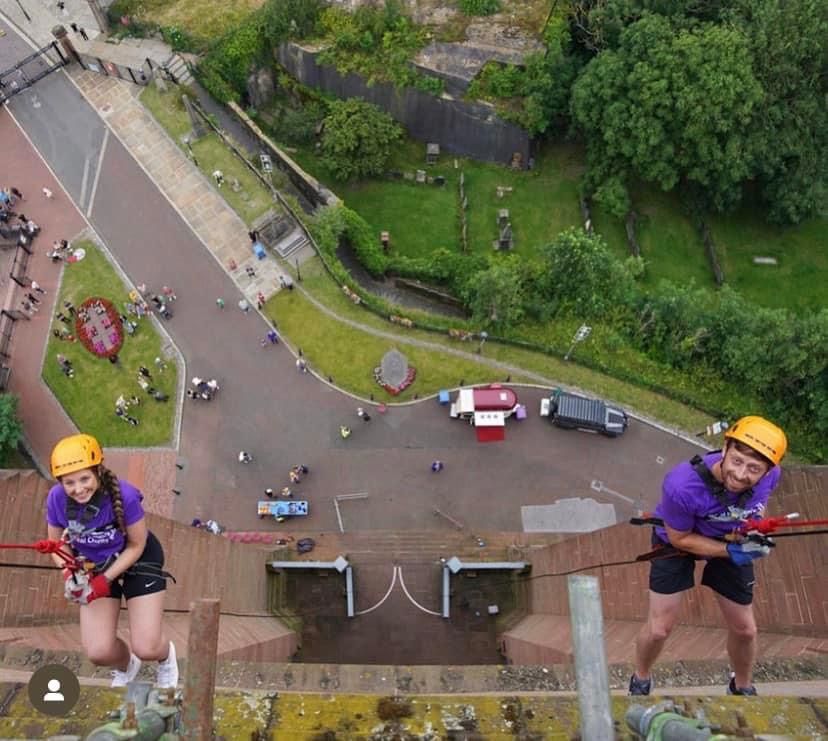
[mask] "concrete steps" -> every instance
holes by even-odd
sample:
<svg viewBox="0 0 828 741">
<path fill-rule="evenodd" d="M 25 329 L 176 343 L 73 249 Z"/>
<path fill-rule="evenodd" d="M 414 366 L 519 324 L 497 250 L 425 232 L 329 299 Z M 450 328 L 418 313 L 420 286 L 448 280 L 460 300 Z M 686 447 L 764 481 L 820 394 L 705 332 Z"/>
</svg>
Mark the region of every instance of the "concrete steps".
<svg viewBox="0 0 828 741">
<path fill-rule="evenodd" d="M 178 53 L 173 53 L 164 63 L 162 66 L 173 79 L 177 83 L 185 86 L 189 85 L 194 81 L 188 64 Z"/>
<path fill-rule="evenodd" d="M 279 241 L 273 248 L 276 253 L 284 259 L 289 258 L 304 248 L 309 242 L 305 234 L 301 228 L 296 226 L 293 230 Z"/>
</svg>

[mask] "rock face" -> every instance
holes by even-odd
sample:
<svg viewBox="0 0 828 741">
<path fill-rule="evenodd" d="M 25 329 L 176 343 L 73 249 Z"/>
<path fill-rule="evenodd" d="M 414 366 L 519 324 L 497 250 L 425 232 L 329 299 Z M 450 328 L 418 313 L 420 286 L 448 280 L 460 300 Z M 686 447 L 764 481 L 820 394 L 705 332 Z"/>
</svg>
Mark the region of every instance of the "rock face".
<svg viewBox="0 0 828 741">
<path fill-rule="evenodd" d="M 247 79 L 247 92 L 251 105 L 256 108 L 264 107 L 273 97 L 275 92 L 275 84 L 272 70 L 264 67 L 253 72 Z"/>
</svg>

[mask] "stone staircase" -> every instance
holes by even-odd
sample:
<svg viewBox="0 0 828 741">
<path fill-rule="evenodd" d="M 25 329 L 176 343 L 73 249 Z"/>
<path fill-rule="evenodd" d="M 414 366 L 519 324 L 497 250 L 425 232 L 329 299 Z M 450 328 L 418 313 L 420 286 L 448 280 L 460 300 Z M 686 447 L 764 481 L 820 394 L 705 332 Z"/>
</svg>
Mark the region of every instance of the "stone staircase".
<svg viewBox="0 0 828 741">
<path fill-rule="evenodd" d="M 533 548 L 539 548 L 565 539 L 560 534 L 538 533 L 482 532 L 473 534 L 466 531 L 448 530 L 404 530 L 400 531 L 386 530 L 380 531 L 369 530 L 341 533 L 292 533 L 292 538 L 312 537 L 316 543 L 314 550 L 305 556 L 296 557 L 294 540 L 286 544 L 285 549 L 296 560 L 332 560 L 343 554 L 354 564 L 438 564 L 440 559 L 455 556 L 468 561 L 484 561 L 525 560 Z M 234 539 L 272 549 L 274 541 L 280 535 L 271 533 L 232 533 Z"/>
<path fill-rule="evenodd" d="M 289 258 L 310 243 L 303 230 L 297 225 L 293 230 L 279 241 L 273 248 L 276 253 L 283 259 Z"/>
<path fill-rule="evenodd" d="M 162 66 L 173 79 L 177 83 L 184 86 L 190 85 L 194 79 L 191 73 L 190 68 L 187 62 L 183 57 L 176 53 L 172 53 L 170 57 L 164 62 Z"/>
</svg>

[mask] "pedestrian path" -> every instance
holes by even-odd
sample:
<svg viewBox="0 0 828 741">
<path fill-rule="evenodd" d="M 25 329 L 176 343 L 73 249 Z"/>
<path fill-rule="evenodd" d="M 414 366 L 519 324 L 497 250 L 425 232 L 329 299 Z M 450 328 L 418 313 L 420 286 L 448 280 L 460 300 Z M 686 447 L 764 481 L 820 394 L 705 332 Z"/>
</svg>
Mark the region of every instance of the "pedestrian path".
<svg viewBox="0 0 828 741">
<path fill-rule="evenodd" d="M 56 2 L 46 2 L 42 0 L 19 2 L 15 0 L 0 0 L 0 12 L 37 46 L 42 47 L 56 40 L 51 30 L 60 24 L 70 31 L 71 24 L 75 23 L 86 32 L 88 40 L 84 40 L 81 35 L 71 32 L 71 36 L 79 51 L 84 51 L 101 34 L 97 23 L 88 3 L 75 0 L 64 3 L 63 10 L 59 9 Z"/>
<path fill-rule="evenodd" d="M 142 88 L 116 78 L 106 77 L 73 67 L 68 72 L 86 98 L 190 227 L 207 249 L 224 268 L 250 303 L 255 304 L 259 292 L 269 298 L 281 289 L 280 277 L 287 277 L 275 259 L 269 256 L 259 261 L 252 252 L 248 235 L 248 227 L 226 202 L 204 175 L 172 140 L 137 98 Z M 255 274 L 249 276 L 248 268 Z"/>
</svg>

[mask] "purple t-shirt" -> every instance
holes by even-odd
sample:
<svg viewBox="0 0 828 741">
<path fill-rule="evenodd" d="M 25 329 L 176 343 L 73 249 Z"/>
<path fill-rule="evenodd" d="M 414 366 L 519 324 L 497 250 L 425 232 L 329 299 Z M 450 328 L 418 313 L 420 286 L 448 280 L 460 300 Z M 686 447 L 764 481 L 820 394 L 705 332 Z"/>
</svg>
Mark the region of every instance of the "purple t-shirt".
<svg viewBox="0 0 828 741">
<path fill-rule="evenodd" d="M 731 532 L 746 520 L 762 517 L 769 496 L 778 484 L 781 477 L 781 469 L 777 466 L 771 469 L 753 488 L 753 495 L 739 507 L 738 503 L 740 496 L 726 491 L 728 506 L 723 506 L 696 473 L 688 460 L 674 467 L 665 477 L 662 487 L 662 498 L 654 513 L 673 529 L 684 532 L 691 531 L 708 537 L 721 538 Z M 721 451 L 702 455 L 706 466 L 711 469 L 722 457 Z M 656 527 L 656 533 L 665 543 L 668 539 L 663 527 Z"/>
<path fill-rule="evenodd" d="M 126 544 L 126 538 L 118 529 L 111 498 L 105 495 L 99 512 L 86 523 L 82 533 L 71 536 L 71 544 L 78 554 L 91 561 L 99 563 L 122 551 Z M 62 485 L 57 483 L 49 492 L 47 499 L 47 507 L 46 520 L 49 525 L 60 528 L 67 528 L 69 524 L 66 509 L 67 495 Z M 144 518 L 144 511 L 141 503 L 143 496 L 139 490 L 129 482 L 119 479 L 120 489 L 123 503 L 125 525 L 130 526 Z M 77 518 L 82 521 L 84 506 L 80 505 Z M 112 524 L 116 527 L 106 527 Z"/>
</svg>

